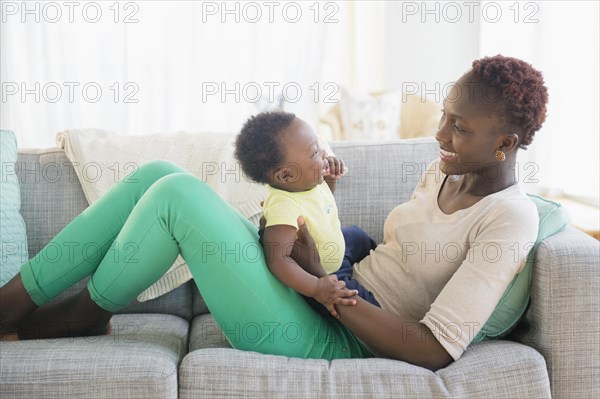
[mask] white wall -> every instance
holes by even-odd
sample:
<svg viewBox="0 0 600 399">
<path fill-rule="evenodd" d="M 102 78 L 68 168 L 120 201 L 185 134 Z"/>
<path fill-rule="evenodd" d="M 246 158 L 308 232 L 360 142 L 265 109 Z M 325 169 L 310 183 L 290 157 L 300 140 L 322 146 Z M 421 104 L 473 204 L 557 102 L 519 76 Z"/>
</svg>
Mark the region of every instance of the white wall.
<svg viewBox="0 0 600 399">
<path fill-rule="evenodd" d="M 456 18 L 449 8 L 444 9 L 440 1 L 426 5 L 426 9 L 422 8 L 421 2 L 387 2 L 386 23 L 385 79 L 388 90 L 402 89 L 404 87 L 411 90 L 416 86 L 432 92 L 426 94 L 427 98 L 441 103 L 445 92 L 444 86 L 456 80 L 470 68 L 471 61 L 478 58 L 479 46 L 479 17 L 470 22 L 465 9 L 461 10 L 462 16 L 455 24 L 448 21 Z M 437 5 L 437 14 L 426 14 L 426 10 L 434 11 Z"/>
<path fill-rule="evenodd" d="M 387 90 L 414 88 L 413 83 L 426 90 L 433 90 L 425 97 L 440 102 L 446 92 L 443 86 L 457 79 L 469 68 L 473 60 L 486 56 L 501 54 L 526 60 L 543 73 L 549 96 L 547 119 L 527 151 L 518 151 L 519 180 L 527 191 L 548 195 L 567 194 L 597 200 L 600 194 L 599 119 L 600 100 L 599 67 L 599 1 L 513 1 L 447 2 L 395 1 L 386 3 L 385 85 Z M 448 3 L 460 6 L 462 18 L 456 18 L 456 13 Z M 473 9 L 468 10 L 467 3 L 476 4 Z M 459 19 L 455 24 L 450 19 Z M 473 11 L 471 19 L 468 11 Z"/>
</svg>

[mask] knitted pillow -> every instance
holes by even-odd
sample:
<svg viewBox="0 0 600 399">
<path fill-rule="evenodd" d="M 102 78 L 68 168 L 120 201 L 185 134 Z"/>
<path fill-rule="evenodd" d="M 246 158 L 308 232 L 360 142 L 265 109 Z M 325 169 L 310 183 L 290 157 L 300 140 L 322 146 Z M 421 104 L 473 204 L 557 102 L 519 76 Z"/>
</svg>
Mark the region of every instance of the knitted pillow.
<svg viewBox="0 0 600 399">
<path fill-rule="evenodd" d="M 392 92 L 374 96 L 364 93 L 351 91 L 343 87 L 341 89 L 340 112 L 340 117 L 345 140 L 382 140 L 398 138 L 399 134 L 399 130 L 402 101 L 400 92 Z"/>
<path fill-rule="evenodd" d="M 18 273 L 21 265 L 29 259 L 25 224 L 20 212 L 21 200 L 19 183 L 15 168 L 15 163 L 17 159 L 17 145 L 15 136 L 12 131 L 0 130 L 0 165 L 1 169 L 0 192 L 0 216 L 1 220 L 0 227 L 0 286 L 2 286 Z"/>
<path fill-rule="evenodd" d="M 515 277 L 504 293 L 495 309 L 490 317 L 472 342 L 478 342 L 486 340 L 503 338 L 515 327 L 526 309 L 529 302 L 534 259 L 539 243 L 548 237 L 560 231 L 570 220 L 569 215 L 559 203 L 545 199 L 539 196 L 528 194 L 529 198 L 534 202 L 537 207 L 539 216 L 539 228 L 536 242 L 528 255 L 525 266 Z"/>
</svg>

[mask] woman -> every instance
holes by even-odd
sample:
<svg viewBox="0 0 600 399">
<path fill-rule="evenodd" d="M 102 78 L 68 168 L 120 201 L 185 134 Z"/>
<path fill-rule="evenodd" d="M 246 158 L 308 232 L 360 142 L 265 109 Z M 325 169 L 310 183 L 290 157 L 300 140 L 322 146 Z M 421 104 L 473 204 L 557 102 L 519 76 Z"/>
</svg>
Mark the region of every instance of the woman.
<svg viewBox="0 0 600 399">
<path fill-rule="evenodd" d="M 68 225 L 48 245 L 97 243 L 103 253 L 99 260 L 63 251 L 65 258 L 51 264 L 43 258 L 42 251 L 22 266 L 21 272 L 0 289 L 0 324 L 4 330 L 18 329 L 21 338 L 94 334 L 106 327 L 113 313 L 126 305 L 164 273 L 181 251 L 211 312 L 235 348 L 296 357 L 326 359 L 377 356 L 399 359 L 437 371 L 459 358 L 493 310 L 508 284 L 524 263 L 530 243 L 536 240 L 538 220 L 535 208 L 518 186 L 514 171 L 517 149 L 527 147 L 545 119 L 547 95 L 541 74 L 522 60 L 499 56 L 473 61 L 472 69 L 459 79 L 447 96 L 436 137 L 440 144 L 440 159 L 431 163 L 409 201 L 392 210 L 384 227 L 384 242 L 355 268 L 353 277 L 374 292 L 382 306 L 378 308 L 357 297 L 355 306 L 336 305 L 340 319 L 323 319 L 295 292 L 282 285 L 267 269 L 256 229 L 198 179 L 174 165 L 157 160 L 144 165 L 115 186 Z M 318 269 L 319 263 L 307 226 L 301 225 L 294 257 L 299 264 Z M 46 304 L 63 290 L 91 273 L 88 285 L 80 294 L 54 304 Z M 235 326 L 262 326 L 260 339 L 236 334 Z M 436 248 L 455 249 L 455 254 L 435 259 Z"/>
</svg>

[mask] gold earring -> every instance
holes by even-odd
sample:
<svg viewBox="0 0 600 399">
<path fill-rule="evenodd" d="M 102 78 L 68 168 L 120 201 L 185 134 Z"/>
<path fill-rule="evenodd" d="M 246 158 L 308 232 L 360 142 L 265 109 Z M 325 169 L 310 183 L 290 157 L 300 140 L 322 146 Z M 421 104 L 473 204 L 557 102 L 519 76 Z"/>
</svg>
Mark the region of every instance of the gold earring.
<svg viewBox="0 0 600 399">
<path fill-rule="evenodd" d="M 506 157 L 505 153 L 501 150 L 496 150 L 495 153 L 495 155 L 498 161 L 505 161 Z"/>
</svg>

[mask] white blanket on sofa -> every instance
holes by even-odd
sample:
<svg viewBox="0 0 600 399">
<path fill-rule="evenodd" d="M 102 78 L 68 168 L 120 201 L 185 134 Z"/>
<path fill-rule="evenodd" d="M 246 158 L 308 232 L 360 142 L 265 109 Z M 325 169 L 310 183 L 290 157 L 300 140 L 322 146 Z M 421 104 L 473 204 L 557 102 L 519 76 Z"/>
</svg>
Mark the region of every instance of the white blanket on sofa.
<svg viewBox="0 0 600 399">
<path fill-rule="evenodd" d="M 266 191 L 264 186 L 249 181 L 242 173 L 238 163 L 233 156 L 235 134 L 178 132 L 171 134 L 159 134 L 136 136 L 125 136 L 98 129 L 72 129 L 57 133 L 56 144 L 64 150 L 72 164 L 81 183 L 86 198 L 90 204 L 97 200 L 114 184 L 138 167 L 151 160 L 160 159 L 166 160 L 184 168 L 203 180 L 225 200 L 251 221 L 257 225 L 262 213 L 260 203 L 266 196 Z M 186 263 L 180 254 L 164 276 L 140 294 L 137 299 L 143 301 L 155 298 L 179 286 L 192 278 Z"/>
</svg>

